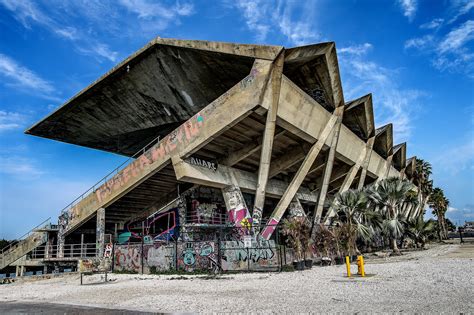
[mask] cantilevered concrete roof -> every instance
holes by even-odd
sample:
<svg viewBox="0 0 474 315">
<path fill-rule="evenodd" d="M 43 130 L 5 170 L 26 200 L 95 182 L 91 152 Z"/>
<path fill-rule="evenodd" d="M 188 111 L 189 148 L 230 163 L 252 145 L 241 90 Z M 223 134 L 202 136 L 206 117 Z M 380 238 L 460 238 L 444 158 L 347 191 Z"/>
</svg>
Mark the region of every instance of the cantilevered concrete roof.
<svg viewBox="0 0 474 315">
<path fill-rule="evenodd" d="M 26 131 L 29 134 L 125 155 L 132 155 L 156 137 L 166 135 L 248 75 L 255 59 L 273 60 L 283 48 L 278 46 L 247 45 L 201 41 L 188 41 L 156 38 L 75 96 L 58 109 Z"/>
<path fill-rule="evenodd" d="M 157 38 L 129 57 L 71 99 L 58 109 L 26 131 L 26 133 L 83 146 L 130 156 L 137 152 L 152 140 L 159 136 L 165 136 L 248 75 L 256 59 L 274 60 L 284 51 L 283 74 L 328 111 L 332 112 L 335 108 L 344 105 L 344 100 L 335 46 L 333 42 L 323 43 L 287 49 L 280 46 L 250 45 L 202 41 L 166 39 Z M 374 127 L 372 101 L 371 95 L 367 95 L 345 105 L 347 113 L 344 117 L 344 123 L 361 138 L 365 140 L 374 135 Z"/>
<path fill-rule="evenodd" d="M 343 116 L 343 123 L 363 140 L 366 140 L 375 135 L 374 124 L 374 117 L 372 100 L 372 96 L 373 95 L 369 94 L 355 100 L 349 102 L 345 104 L 345 112 Z"/>
<path fill-rule="evenodd" d="M 374 151 L 380 155 L 385 158 L 392 154 L 393 144 L 393 126 L 391 123 L 376 129 L 375 134 Z"/>
</svg>

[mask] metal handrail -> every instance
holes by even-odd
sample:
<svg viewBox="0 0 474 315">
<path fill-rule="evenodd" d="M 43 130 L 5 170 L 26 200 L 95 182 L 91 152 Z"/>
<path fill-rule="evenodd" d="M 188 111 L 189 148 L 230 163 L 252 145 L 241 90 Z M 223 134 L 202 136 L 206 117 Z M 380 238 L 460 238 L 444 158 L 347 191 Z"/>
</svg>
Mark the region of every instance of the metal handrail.
<svg viewBox="0 0 474 315">
<path fill-rule="evenodd" d="M 153 142 L 160 143 L 160 135 L 151 141 L 141 149 L 134 154 L 102 178 L 83 193 L 66 206 L 61 210 L 61 214 L 68 210 L 78 203 L 83 199 L 85 195 L 89 194 L 91 192 L 95 192 L 96 188 L 98 188 L 99 184 L 101 185 L 106 182 L 107 178 L 112 174 L 118 174 L 120 170 L 122 170 L 124 166 L 129 164 L 130 161 L 138 156 L 147 152 L 149 148 L 148 148 Z"/>
<path fill-rule="evenodd" d="M 47 221 L 50 225 L 51 216 L 36 226 L 31 229 L 23 235 L 20 237 L 16 239 L 11 243 L 0 250 L 0 254 L 3 256 L 6 251 L 10 250 L 10 248 L 17 245 L 18 244 L 27 237 L 33 232 L 40 227 L 42 227 L 46 226 Z"/>
</svg>

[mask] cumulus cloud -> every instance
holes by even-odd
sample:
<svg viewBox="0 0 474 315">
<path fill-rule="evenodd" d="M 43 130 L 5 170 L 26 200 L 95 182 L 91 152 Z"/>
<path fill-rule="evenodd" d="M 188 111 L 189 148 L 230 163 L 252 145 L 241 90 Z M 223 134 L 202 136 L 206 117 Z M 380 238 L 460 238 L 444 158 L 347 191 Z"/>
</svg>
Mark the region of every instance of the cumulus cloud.
<svg viewBox="0 0 474 315">
<path fill-rule="evenodd" d="M 414 19 L 417 9 L 417 0 L 398 0 L 398 3 L 400 7 L 402 10 L 404 16 L 408 18 L 409 21 L 412 21 Z"/>
<path fill-rule="evenodd" d="M 275 9 L 272 2 L 261 0 L 237 0 L 234 5 L 241 13 L 248 29 L 255 33 L 255 39 L 259 42 L 264 42 L 267 38 L 268 34 L 275 31 L 284 36 L 289 43 L 296 45 L 305 45 L 316 41 L 321 38 L 314 25 L 315 17 L 315 1 L 308 1 L 299 3 L 292 1 L 280 1 Z M 299 16 L 294 15 L 297 8 L 303 13 Z"/>
</svg>

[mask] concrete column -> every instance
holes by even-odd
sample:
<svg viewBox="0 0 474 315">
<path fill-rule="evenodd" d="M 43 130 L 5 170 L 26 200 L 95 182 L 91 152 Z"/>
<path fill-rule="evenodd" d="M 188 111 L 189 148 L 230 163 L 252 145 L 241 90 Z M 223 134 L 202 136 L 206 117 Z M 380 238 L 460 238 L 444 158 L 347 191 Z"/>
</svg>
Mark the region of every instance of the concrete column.
<svg viewBox="0 0 474 315">
<path fill-rule="evenodd" d="M 105 244 L 105 208 L 99 208 L 97 212 L 97 219 L 96 238 L 96 242 L 97 256 L 101 258 L 102 258 L 104 254 Z"/>
<path fill-rule="evenodd" d="M 362 189 L 363 188 L 365 184 L 365 180 L 367 175 L 367 171 L 371 156 L 373 151 L 373 147 L 375 139 L 375 137 L 370 137 L 372 138 L 369 138 L 366 145 L 367 149 L 366 155 L 362 168 L 360 178 L 359 177 L 358 189 Z"/>
<path fill-rule="evenodd" d="M 18 277 L 20 276 L 20 266 L 17 265 L 16 267 L 15 276 Z"/>
<path fill-rule="evenodd" d="M 57 257 L 59 258 L 63 258 L 64 256 L 65 237 L 61 229 L 60 230 L 58 233 L 58 240 L 57 242 L 58 246 L 57 251 Z"/>
<path fill-rule="evenodd" d="M 251 223 L 251 217 L 246 204 L 244 198 L 240 189 L 237 185 L 231 185 L 233 186 L 228 186 L 222 189 L 223 196 L 226 206 L 229 218 L 231 222 L 233 222 L 236 227 L 240 227 L 249 228 Z"/>
<path fill-rule="evenodd" d="M 268 109 L 265 126 L 258 174 L 258 179 L 253 211 L 252 218 L 252 224 L 255 225 L 255 231 L 259 232 L 259 227 L 262 216 L 266 190 L 269 174 L 273 143 L 275 134 L 277 115 L 281 84 L 282 72 L 284 60 L 284 55 L 282 52 L 275 62 L 272 69 L 271 76 L 271 95 L 265 95 L 266 99 L 271 96 L 271 103 Z"/>
<path fill-rule="evenodd" d="M 316 207 L 314 219 L 313 224 L 314 227 L 320 222 L 325 201 L 329 185 L 333 167 L 337 145 L 339 137 L 339 133 L 342 120 L 342 113 L 340 113 L 334 130 L 331 145 L 328 156 L 322 182 L 321 189 L 319 194 L 318 203 Z M 313 231 L 315 230 L 313 226 Z"/>
<path fill-rule="evenodd" d="M 48 232 L 48 237 L 45 248 L 45 258 L 50 258 L 51 254 L 51 250 L 53 246 L 51 234 L 51 232 Z"/>
</svg>

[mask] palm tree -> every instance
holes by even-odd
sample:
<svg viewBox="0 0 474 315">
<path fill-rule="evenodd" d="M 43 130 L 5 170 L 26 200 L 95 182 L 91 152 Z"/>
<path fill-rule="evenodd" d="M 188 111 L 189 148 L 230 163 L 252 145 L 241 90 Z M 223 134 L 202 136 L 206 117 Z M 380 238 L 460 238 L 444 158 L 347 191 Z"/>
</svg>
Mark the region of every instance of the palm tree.
<svg viewBox="0 0 474 315">
<path fill-rule="evenodd" d="M 360 253 L 357 247 L 356 242 L 357 236 L 365 242 L 371 241 L 372 234 L 370 227 L 362 222 L 363 218 L 366 216 L 368 199 L 364 191 L 358 190 L 348 190 L 337 195 L 333 203 L 332 207 L 336 213 L 336 218 L 334 222 L 340 223 L 341 227 L 345 227 L 348 233 L 348 252 L 353 247 L 356 253 Z"/>
<path fill-rule="evenodd" d="M 447 229 L 445 215 L 449 205 L 449 200 L 445 197 L 443 189 L 436 187 L 438 188 L 434 188 L 429 200 L 429 205 L 433 210 L 433 215 L 437 216 L 439 231 L 439 236 L 440 240 L 447 238 Z"/>
<path fill-rule="evenodd" d="M 431 194 L 433 183 L 430 179 L 430 175 L 432 174 L 432 167 L 430 163 L 418 158 L 416 160 L 415 170 L 413 178 L 414 184 L 419 188 L 418 195 L 418 205 L 415 209 L 411 218 L 413 219 L 419 216 L 423 216 L 428 200 L 430 194 Z"/>
<path fill-rule="evenodd" d="M 423 250 L 425 247 L 426 239 L 432 234 L 436 227 L 435 221 L 432 220 L 424 221 L 422 217 L 418 217 L 417 219 L 413 220 L 407 222 L 406 234 L 415 242 L 415 245 L 417 248 L 420 243 Z"/>
<path fill-rule="evenodd" d="M 384 233 L 390 240 L 392 249 L 394 254 L 400 254 L 397 244 L 397 240 L 403 235 L 404 227 L 403 228 L 404 217 L 402 210 L 402 206 L 406 201 L 410 191 L 414 190 L 413 184 L 406 180 L 394 177 L 379 181 L 379 185 L 370 187 L 368 196 L 378 208 L 383 218 L 382 229 Z"/>
</svg>

